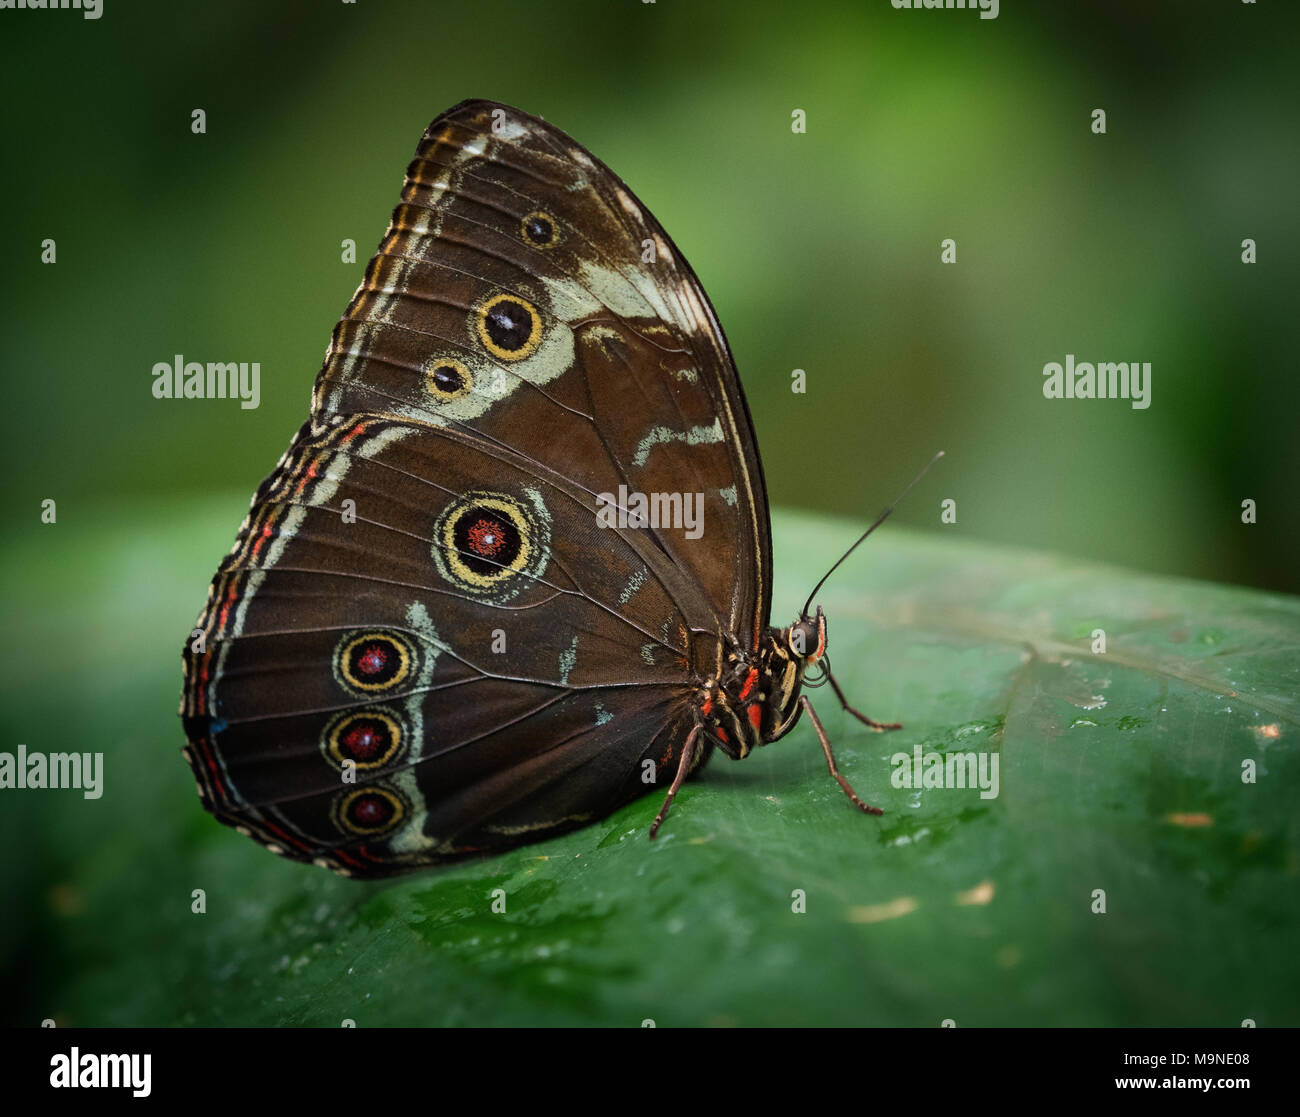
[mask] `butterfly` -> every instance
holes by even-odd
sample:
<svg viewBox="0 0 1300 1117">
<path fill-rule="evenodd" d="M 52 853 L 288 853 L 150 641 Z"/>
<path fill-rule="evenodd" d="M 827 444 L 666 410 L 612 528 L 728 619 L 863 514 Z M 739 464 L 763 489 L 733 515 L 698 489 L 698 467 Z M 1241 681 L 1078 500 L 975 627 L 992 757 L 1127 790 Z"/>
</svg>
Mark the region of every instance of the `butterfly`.
<svg viewBox="0 0 1300 1117">
<path fill-rule="evenodd" d="M 700 771 L 716 748 L 735 760 L 786 735 L 807 710 L 833 776 L 857 808 L 874 814 L 838 772 L 828 738 L 802 686 L 829 681 L 843 707 L 873 730 L 894 729 L 853 709 L 828 667 L 826 616 L 808 602 L 790 627 L 771 627 L 771 539 L 764 477 L 748 407 L 723 331 L 697 277 L 659 224 L 615 174 L 553 125 L 501 104 L 467 100 L 435 118 L 420 142 L 387 231 L 332 336 L 306 421 L 256 495 L 183 652 L 185 753 L 208 811 L 276 853 L 360 878 L 378 877 L 530 843 L 588 823 L 667 783 L 653 838 L 684 779 Z M 690 506 L 698 531 L 682 526 Z"/>
</svg>

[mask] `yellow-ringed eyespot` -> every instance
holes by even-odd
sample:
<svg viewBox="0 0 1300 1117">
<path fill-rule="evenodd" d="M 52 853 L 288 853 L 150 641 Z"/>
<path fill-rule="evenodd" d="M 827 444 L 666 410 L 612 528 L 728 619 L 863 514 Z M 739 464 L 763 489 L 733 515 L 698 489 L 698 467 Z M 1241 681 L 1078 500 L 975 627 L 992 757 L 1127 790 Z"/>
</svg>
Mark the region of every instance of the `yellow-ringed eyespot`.
<svg viewBox="0 0 1300 1117">
<path fill-rule="evenodd" d="M 391 788 L 379 784 L 346 791 L 337 796 L 330 807 L 335 826 L 342 832 L 370 838 L 383 837 L 398 828 L 410 813 L 406 799 Z"/>
<path fill-rule="evenodd" d="M 540 345 L 543 330 L 541 316 L 533 304 L 516 295 L 501 293 L 487 298 L 471 313 L 474 330 L 480 342 L 495 356 L 503 360 L 516 361 L 532 355 Z"/>
<path fill-rule="evenodd" d="M 444 357 L 437 357 L 427 363 L 425 374 L 425 388 L 429 395 L 440 402 L 450 402 L 465 397 L 473 390 L 474 378 L 469 369 L 460 361 Z"/>
<path fill-rule="evenodd" d="M 417 669 L 418 654 L 414 645 L 406 636 L 392 631 L 370 630 L 345 634 L 337 647 L 334 660 L 335 678 L 347 691 L 359 696 L 375 695 L 394 691 L 409 681 Z"/>
<path fill-rule="evenodd" d="M 549 249 L 559 242 L 559 231 L 553 218 L 543 211 L 534 211 L 521 218 L 521 229 L 523 238 L 530 246 L 540 249 Z"/>
<path fill-rule="evenodd" d="M 375 770 L 389 765 L 399 757 L 406 747 L 407 735 L 402 719 L 392 709 L 385 707 L 372 707 L 360 710 L 346 711 L 331 719 L 322 737 L 321 746 L 326 759 L 341 770 L 349 760 L 360 771 Z"/>
<path fill-rule="evenodd" d="M 503 492 L 471 492 L 451 504 L 441 513 L 434 525 L 432 552 L 435 564 L 442 576 L 462 590 L 503 601 L 502 590 L 510 597 L 529 584 L 530 578 L 518 579 L 519 575 L 539 576 L 549 557 L 549 519 L 539 495 L 529 489 L 531 504 Z"/>
</svg>

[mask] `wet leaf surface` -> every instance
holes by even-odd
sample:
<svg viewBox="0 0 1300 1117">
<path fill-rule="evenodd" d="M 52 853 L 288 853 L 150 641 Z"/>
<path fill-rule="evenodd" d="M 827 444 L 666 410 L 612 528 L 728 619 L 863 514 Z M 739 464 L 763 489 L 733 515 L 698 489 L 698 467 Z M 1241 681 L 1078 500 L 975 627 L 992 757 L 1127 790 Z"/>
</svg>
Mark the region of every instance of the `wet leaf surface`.
<svg viewBox="0 0 1300 1117">
<path fill-rule="evenodd" d="M 92 801 L 73 791 L 5 792 L 2 804 L 7 1022 L 79 1025 L 558 1025 L 940 1025 L 1181 1025 L 1296 1024 L 1298 878 L 1297 779 L 1300 604 L 1295 598 L 1153 577 L 933 534 L 883 529 L 824 591 L 833 668 L 854 702 L 874 717 L 907 723 L 895 734 L 874 734 L 840 711 L 829 688 L 811 691 L 846 776 L 883 817 L 857 813 L 830 778 L 810 725 L 738 764 L 720 756 L 683 791 L 658 841 L 645 837 L 660 800 L 656 793 L 581 831 L 499 857 L 385 883 L 359 884 L 273 857 L 204 815 L 179 752 L 179 647 L 241 512 L 240 499 L 58 525 L 59 547 L 30 531 L 6 550 L 4 749 L 104 751 L 105 795 Z M 810 585 L 853 537 L 854 525 L 790 514 L 776 516 L 777 623 L 788 623 Z M 998 796 L 972 788 L 893 786 L 891 757 L 919 750 L 946 758 L 971 753 L 998 760 Z M 191 914 L 192 890 L 205 890 L 207 914 Z M 491 911 L 493 889 L 505 890 L 506 913 Z M 1106 653 L 1093 653 L 1094 630 L 1105 630 Z"/>
</svg>

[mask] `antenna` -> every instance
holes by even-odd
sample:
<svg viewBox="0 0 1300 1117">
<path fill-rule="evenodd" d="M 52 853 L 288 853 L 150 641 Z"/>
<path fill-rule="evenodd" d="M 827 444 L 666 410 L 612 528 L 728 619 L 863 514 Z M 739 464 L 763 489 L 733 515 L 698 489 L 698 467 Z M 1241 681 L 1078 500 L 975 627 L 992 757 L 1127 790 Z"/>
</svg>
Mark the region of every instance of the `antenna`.
<svg viewBox="0 0 1300 1117">
<path fill-rule="evenodd" d="M 800 615 L 806 618 L 813 599 L 834 571 L 852 554 L 854 550 L 884 522 L 908 493 L 924 476 L 935 463 L 946 454 L 940 450 L 900 493 L 890 505 L 885 508 L 871 525 L 847 550 L 831 567 L 816 585 L 810 594 Z"/>
</svg>

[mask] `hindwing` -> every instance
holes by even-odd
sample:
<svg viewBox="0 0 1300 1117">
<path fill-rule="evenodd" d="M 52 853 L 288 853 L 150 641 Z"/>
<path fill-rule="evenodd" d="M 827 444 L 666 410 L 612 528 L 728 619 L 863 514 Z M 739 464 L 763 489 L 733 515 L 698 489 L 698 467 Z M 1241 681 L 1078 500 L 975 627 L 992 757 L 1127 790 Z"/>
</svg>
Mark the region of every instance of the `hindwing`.
<svg viewBox="0 0 1300 1117">
<path fill-rule="evenodd" d="M 667 765 L 690 725 L 688 679 L 700 636 L 687 619 L 706 607 L 700 591 L 641 532 L 600 529 L 591 495 L 502 448 L 459 431 L 406 421 L 353 416 L 303 431 L 259 492 L 234 548 L 215 577 L 196 640 L 187 649 L 183 713 L 191 743 L 188 755 L 209 810 L 282 852 L 352 873 L 374 875 L 507 845 L 597 817 L 644 790 L 641 760 Z"/>
</svg>

